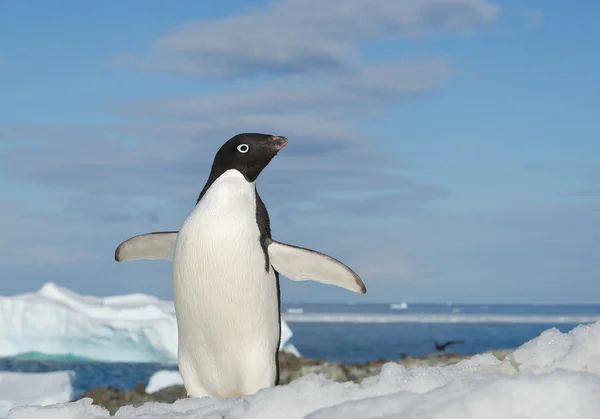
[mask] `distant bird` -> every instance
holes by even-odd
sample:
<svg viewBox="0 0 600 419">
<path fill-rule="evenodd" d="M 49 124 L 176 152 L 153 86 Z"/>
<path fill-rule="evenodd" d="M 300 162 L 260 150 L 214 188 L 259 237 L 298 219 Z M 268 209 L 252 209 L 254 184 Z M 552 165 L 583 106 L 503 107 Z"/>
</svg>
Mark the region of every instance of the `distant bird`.
<svg viewBox="0 0 600 419">
<path fill-rule="evenodd" d="M 464 343 L 464 341 L 460 340 L 449 341 L 442 343 L 440 343 L 436 340 L 434 340 L 434 344 L 437 351 L 439 351 L 443 352 L 449 346 L 455 344 Z"/>
</svg>

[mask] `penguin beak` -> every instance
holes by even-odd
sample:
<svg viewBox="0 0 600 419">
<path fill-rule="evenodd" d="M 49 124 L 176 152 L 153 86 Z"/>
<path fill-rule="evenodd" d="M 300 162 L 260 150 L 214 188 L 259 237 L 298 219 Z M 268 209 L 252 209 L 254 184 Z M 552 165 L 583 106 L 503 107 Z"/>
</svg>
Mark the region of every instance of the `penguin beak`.
<svg viewBox="0 0 600 419">
<path fill-rule="evenodd" d="M 288 141 L 287 138 L 280 136 L 273 136 L 272 139 L 274 148 L 277 150 L 280 150 L 287 145 Z"/>
</svg>

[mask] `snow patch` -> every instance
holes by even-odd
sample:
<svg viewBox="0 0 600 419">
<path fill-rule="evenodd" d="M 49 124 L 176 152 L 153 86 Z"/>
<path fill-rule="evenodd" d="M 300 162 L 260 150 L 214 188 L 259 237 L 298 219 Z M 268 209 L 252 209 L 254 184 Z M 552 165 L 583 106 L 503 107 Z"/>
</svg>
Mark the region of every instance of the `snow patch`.
<svg viewBox="0 0 600 419">
<path fill-rule="evenodd" d="M 73 389 L 72 384 L 73 372 L 69 371 L 57 371 L 59 372 L 41 373 L 28 373 L 0 372 L 0 417 L 4 417 L 11 409 L 17 406 L 34 405 L 42 406 L 72 401 L 73 397 Z"/>
</svg>

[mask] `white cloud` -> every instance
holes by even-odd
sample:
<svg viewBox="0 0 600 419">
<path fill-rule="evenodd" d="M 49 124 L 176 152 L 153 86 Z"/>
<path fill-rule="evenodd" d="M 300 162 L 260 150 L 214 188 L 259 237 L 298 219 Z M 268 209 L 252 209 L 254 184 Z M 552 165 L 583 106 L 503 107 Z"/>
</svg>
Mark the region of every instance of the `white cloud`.
<svg viewBox="0 0 600 419">
<path fill-rule="evenodd" d="M 335 207 L 335 202 L 326 197 L 328 190 L 381 193 L 388 212 L 405 210 L 396 206 L 412 202 L 422 202 L 445 195 L 440 187 L 422 185 L 405 174 L 385 177 L 394 180 L 393 186 L 389 181 L 382 182 L 380 174 L 386 169 L 398 169 L 399 163 L 379 149 L 380 139 L 356 132 L 357 120 L 368 115 L 376 115 L 385 105 L 401 103 L 416 96 L 430 93 L 444 84 L 451 72 L 445 61 L 436 59 L 384 63 L 358 69 L 353 73 L 314 85 L 305 77 L 294 84 L 288 84 L 289 79 L 268 82 L 261 86 L 238 91 L 191 97 L 177 97 L 144 104 L 128 104 L 129 116 L 141 116 L 144 122 L 129 126 L 96 128 L 64 127 L 0 127 L 0 134 L 15 139 L 37 139 L 36 143 L 11 148 L 0 155 L 0 164 L 11 180 L 30 181 L 56 188 L 65 188 L 79 192 L 113 196 L 153 196 L 163 200 L 178 200 L 192 202 L 208 172 L 214 153 L 222 143 L 238 131 L 282 134 L 290 139 L 290 144 L 271 164 L 264 176 L 274 180 L 265 183 L 266 196 L 273 195 L 275 204 L 283 203 L 290 197 L 300 200 L 316 202 L 324 209 Z M 364 213 L 360 202 L 347 203 L 342 207 L 345 213 Z M 134 137 L 138 143 L 133 146 L 125 146 L 112 140 L 123 136 Z M 295 185 L 282 193 L 278 188 L 282 184 Z M 28 165 L 22 164 L 22 156 L 27 156 Z"/>
<path fill-rule="evenodd" d="M 248 13 L 211 21 L 197 21 L 184 24 L 154 42 L 149 55 L 139 57 L 133 54 L 124 54 L 116 58 L 117 62 L 139 69 L 165 71 L 216 78 L 232 78 L 270 74 L 308 74 L 321 71 L 344 70 L 355 65 L 361 58 L 359 42 L 419 37 L 440 31 L 465 34 L 494 22 L 499 8 L 486 0 L 380 0 L 376 2 L 369 0 L 289 0 L 272 2 L 267 6 Z"/>
<path fill-rule="evenodd" d="M 443 286 L 444 263 L 431 270 L 424 256 L 412 254 L 413 244 L 428 235 L 442 239 L 428 228 L 425 208 L 430 202 L 446 197 L 449 191 L 439 185 L 424 184 L 398 168 L 403 164 L 380 147 L 382 139 L 358 130 L 359 121 L 378 114 L 389 105 L 401 104 L 421 95 L 432 94 L 449 81 L 454 74 L 448 60 L 437 57 L 397 57 L 385 62 L 368 63 L 361 58 L 360 42 L 424 36 L 437 31 L 463 33 L 485 26 L 494 20 L 498 9 L 485 0 L 404 0 L 372 2 L 361 0 L 323 2 L 290 0 L 277 2 L 248 14 L 212 22 L 189 22 L 155 42 L 148 57 L 134 57 L 135 65 L 211 77 L 243 77 L 272 72 L 279 77 L 257 84 L 231 83 L 215 93 L 157 99 L 152 102 L 122 104 L 120 117 L 128 117 L 126 125 L 95 127 L 19 126 L 0 127 L 0 136 L 14 141 L 0 156 L 0 172 L 10 180 L 31 182 L 56 190 L 68 190 L 71 195 L 61 214 L 39 214 L 11 205 L 0 206 L 5 216 L 0 221 L 0 230 L 10 245 L 0 259 L 0 263 L 24 271 L 41 282 L 50 279 L 35 268 L 50 263 L 56 268 L 51 275 L 63 275 L 74 283 L 81 274 L 97 280 L 85 286 L 128 292 L 141 286 L 170 291 L 169 265 L 155 273 L 156 263 L 116 264 L 111 259 L 116 245 L 123 239 L 143 232 L 178 228 L 191 207 L 206 178 L 214 153 L 224 141 L 236 133 L 254 131 L 285 135 L 291 142 L 264 172 L 258 186 L 272 216 L 274 233 L 283 240 L 312 247 L 340 258 L 367 276 L 375 299 L 387 295 L 372 282 L 401 280 L 412 284 L 407 297 L 426 295 L 422 287 Z M 298 295 L 310 296 L 311 284 L 286 284 L 284 290 L 301 290 Z M 402 221 L 408 217 L 415 222 L 413 232 L 404 233 Z M 329 288 L 322 295 L 348 298 L 347 293 Z M 30 258 L 37 260 L 35 267 L 22 263 Z"/>
<path fill-rule="evenodd" d="M 320 124 L 331 123 L 326 128 L 333 128 L 339 121 L 360 115 L 367 116 L 370 109 L 379 110 L 384 104 L 400 102 L 428 92 L 439 87 L 448 80 L 452 73 L 450 66 L 445 60 L 438 58 L 428 59 L 409 59 L 358 66 L 345 74 L 332 77 L 317 78 L 311 77 L 286 77 L 249 88 L 189 97 L 172 98 L 141 107 L 142 111 L 149 112 L 153 116 L 166 116 L 173 115 L 198 118 L 210 121 L 212 130 L 220 125 L 232 124 L 231 117 L 247 114 L 249 124 L 257 115 L 268 114 L 268 118 L 280 118 L 290 114 L 321 116 L 326 112 L 328 117 L 321 117 Z M 298 126 L 312 126 L 311 121 L 299 121 Z M 291 121 L 283 120 L 286 126 Z M 259 121 L 254 124 L 264 123 Z"/>
</svg>

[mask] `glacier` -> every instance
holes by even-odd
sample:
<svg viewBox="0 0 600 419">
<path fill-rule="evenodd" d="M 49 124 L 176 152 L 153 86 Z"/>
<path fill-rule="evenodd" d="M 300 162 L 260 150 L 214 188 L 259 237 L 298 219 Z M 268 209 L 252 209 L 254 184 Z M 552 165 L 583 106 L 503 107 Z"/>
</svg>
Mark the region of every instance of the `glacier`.
<svg viewBox="0 0 600 419">
<path fill-rule="evenodd" d="M 384 364 L 379 375 L 367 378 L 358 384 L 352 382 L 338 383 L 314 374 L 306 375 L 286 385 L 264 389 L 248 397 L 214 401 L 210 397 L 181 399 L 172 404 L 151 402 L 138 407 L 126 406 L 116 411 L 115 419 L 153 418 L 210 419 L 226 417 L 232 419 L 393 419 L 599 419 L 600 412 L 600 322 L 578 326 L 566 334 L 551 328 L 520 347 L 502 361 L 490 354 L 477 355 L 453 365 L 442 367 L 425 366 L 408 368 L 393 362 Z M 109 418 L 109 411 L 93 404 L 91 399 L 85 398 L 76 402 L 55 404 L 42 407 L 24 406 L 14 408 L 8 414 L 7 419 L 67 418 Z M 156 382 L 168 379 L 164 375 Z"/>
<path fill-rule="evenodd" d="M 49 281 L 36 292 L 0 297 L 0 357 L 22 356 L 33 353 L 45 356 L 68 356 L 108 362 L 152 362 L 177 364 L 177 327 L 173 302 L 162 300 L 148 294 L 129 294 L 102 298 L 82 295 Z M 292 332 L 283 319 L 281 325 L 281 350 L 299 354 L 291 342 Z"/>
</svg>

